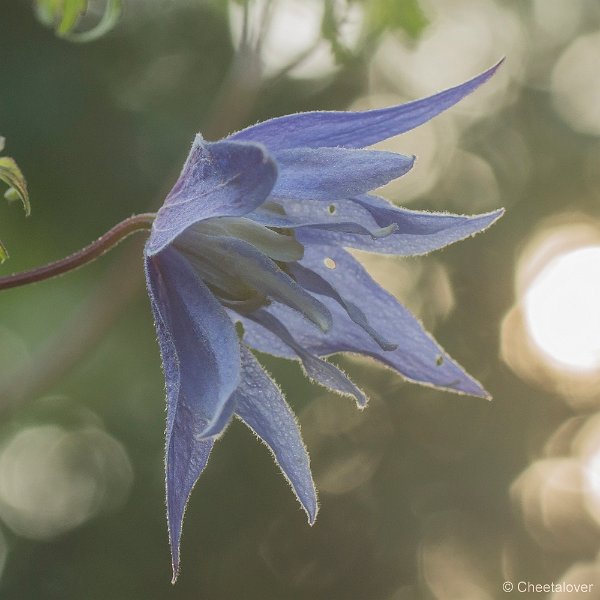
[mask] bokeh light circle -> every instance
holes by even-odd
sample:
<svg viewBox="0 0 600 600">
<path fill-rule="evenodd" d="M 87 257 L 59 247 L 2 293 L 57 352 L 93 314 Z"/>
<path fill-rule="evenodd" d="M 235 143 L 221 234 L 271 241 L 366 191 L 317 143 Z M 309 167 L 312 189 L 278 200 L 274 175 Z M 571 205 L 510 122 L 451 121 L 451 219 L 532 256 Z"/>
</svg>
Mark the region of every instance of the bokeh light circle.
<svg viewBox="0 0 600 600">
<path fill-rule="evenodd" d="M 524 308 L 526 323 L 533 341 L 549 356 L 568 368 L 586 370 L 593 370 L 600 366 L 600 246 L 590 246 L 566 253 L 552 260 L 539 274 L 531 284 L 524 297 Z"/>
<path fill-rule="evenodd" d="M 577 132 L 600 135 L 600 83 L 597 76 L 598 66 L 598 55 L 600 51 L 600 32 L 579 37 L 568 46 L 557 62 L 552 74 L 551 88 L 554 106 L 562 118 Z"/>
<path fill-rule="evenodd" d="M 114 438 L 101 429 L 90 427 L 73 430 L 67 430 L 57 425 L 46 424 L 24 428 L 11 437 L 0 450 L 0 517 L 12 531 L 23 537 L 31 539 L 49 539 L 78 527 L 104 510 L 116 508 L 123 504 L 129 494 L 133 477 L 133 469 L 125 448 Z"/>
</svg>

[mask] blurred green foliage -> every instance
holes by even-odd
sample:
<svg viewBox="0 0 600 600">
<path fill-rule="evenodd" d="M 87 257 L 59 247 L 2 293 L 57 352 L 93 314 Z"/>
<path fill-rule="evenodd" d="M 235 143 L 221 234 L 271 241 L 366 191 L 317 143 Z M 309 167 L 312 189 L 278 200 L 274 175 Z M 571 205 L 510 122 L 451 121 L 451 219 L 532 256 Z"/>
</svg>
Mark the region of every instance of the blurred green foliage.
<svg viewBox="0 0 600 600">
<path fill-rule="evenodd" d="M 98 39 L 110 31 L 117 23 L 122 11 L 122 0 L 106 0 L 104 11 L 97 24 L 85 31 L 76 31 L 77 26 L 90 7 L 88 0 L 36 0 L 35 6 L 38 17 L 42 23 L 52 28 L 59 37 L 76 42 L 88 42 Z"/>
<path fill-rule="evenodd" d="M 397 29 L 404 31 L 413 39 L 418 38 L 428 24 L 428 20 L 418 0 L 366 0 L 365 5 L 368 15 L 367 19 L 370 24 L 372 36 L 380 36 L 384 31 L 389 30 L 393 31 Z"/>
<path fill-rule="evenodd" d="M 324 7 L 322 25 L 322 37 L 330 42 L 334 55 L 339 62 L 343 62 L 366 52 L 380 37 L 386 31 L 396 32 L 400 31 L 405 33 L 413 39 L 417 39 L 429 23 L 418 0 L 352 0 L 340 7 L 340 2 L 336 0 L 324 0 Z M 365 14 L 361 45 L 358 50 L 352 51 L 344 42 L 341 32 L 348 19 L 348 13 L 354 6 L 358 6 Z"/>
</svg>

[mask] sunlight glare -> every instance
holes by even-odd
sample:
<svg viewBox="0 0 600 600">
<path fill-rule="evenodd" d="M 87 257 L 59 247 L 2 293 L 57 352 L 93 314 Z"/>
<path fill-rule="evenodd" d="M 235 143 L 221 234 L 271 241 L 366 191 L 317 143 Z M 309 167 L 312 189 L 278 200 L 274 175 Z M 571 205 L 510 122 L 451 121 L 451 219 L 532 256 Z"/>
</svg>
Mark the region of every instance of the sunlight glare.
<svg viewBox="0 0 600 600">
<path fill-rule="evenodd" d="M 592 370 L 600 367 L 600 246 L 588 246 L 564 254 L 551 261 L 532 282 L 524 298 L 524 305 L 526 321 L 531 338 L 544 352 L 564 366 L 577 370 Z"/>
</svg>

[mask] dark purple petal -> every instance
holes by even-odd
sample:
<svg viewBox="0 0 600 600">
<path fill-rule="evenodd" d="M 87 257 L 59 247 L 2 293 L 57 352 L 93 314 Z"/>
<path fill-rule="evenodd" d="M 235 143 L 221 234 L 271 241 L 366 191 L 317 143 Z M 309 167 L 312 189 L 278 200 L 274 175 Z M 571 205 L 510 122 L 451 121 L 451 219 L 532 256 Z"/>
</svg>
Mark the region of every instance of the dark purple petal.
<svg viewBox="0 0 600 600">
<path fill-rule="evenodd" d="M 249 351 L 241 346 L 242 375 L 240 384 L 234 395 L 236 400 L 236 414 L 270 449 L 276 462 L 289 482 L 306 513 L 310 524 L 314 523 L 318 510 L 316 491 L 310 469 L 309 457 L 301 437 L 298 422 L 279 389 Z"/>
<path fill-rule="evenodd" d="M 349 148 L 362 148 L 412 129 L 424 123 L 455 104 L 492 76 L 500 65 L 501 60 L 497 65 L 467 82 L 424 99 L 393 107 L 362 112 L 322 111 L 295 114 L 272 119 L 247 128 L 230 136 L 231 140 L 259 142 L 268 147 L 271 152 L 294 148 L 344 147 Z"/>
<path fill-rule="evenodd" d="M 174 574 L 176 578 L 179 562 L 179 544 L 183 515 L 190 492 L 205 466 L 212 446 L 212 440 L 207 438 L 221 432 L 233 414 L 235 405 L 231 397 L 238 384 L 240 371 L 239 343 L 233 324 L 223 309 L 183 257 L 175 249 L 167 248 L 157 256 L 146 259 L 146 273 L 148 289 L 156 325 L 167 389 L 166 464 L 167 508 Z"/>
<path fill-rule="evenodd" d="M 250 319 L 262 325 L 292 349 L 295 354 L 301 361 L 307 376 L 312 380 L 329 389 L 355 398 L 359 407 L 365 407 L 367 400 L 365 394 L 349 379 L 347 375 L 336 366 L 320 358 L 308 350 L 304 344 L 298 342 L 289 330 L 275 315 L 274 311 L 260 309 L 249 315 Z"/>
<path fill-rule="evenodd" d="M 212 217 L 244 215 L 263 203 L 272 189 L 277 177 L 277 167 L 264 148 L 256 144 L 229 142 L 207 143 L 197 136 L 180 176 L 158 213 L 146 249 L 147 255 L 151 256 L 159 252 L 187 228 L 197 222 Z"/>
<path fill-rule="evenodd" d="M 340 148 L 297 148 L 278 152 L 275 156 L 279 169 L 279 176 L 272 192 L 272 196 L 277 199 L 301 200 L 308 199 L 333 201 L 365 193 L 383 185 L 403 175 L 412 168 L 415 158 L 389 152 L 359 150 Z"/>
<path fill-rule="evenodd" d="M 354 352 L 370 356 L 393 368 L 409 380 L 456 392 L 482 397 L 489 397 L 486 391 L 454 361 L 444 351 L 422 327 L 412 314 L 393 297 L 374 282 L 360 264 L 341 248 L 322 246 L 307 246 L 301 264 L 326 278 L 342 296 L 350 297 L 363 312 L 374 329 L 385 332 L 386 338 L 392 343 L 398 344 L 398 349 L 386 352 L 360 327 L 351 320 L 344 309 L 335 301 L 326 297 L 320 297 L 333 316 L 333 326 L 325 336 L 316 331 L 308 331 L 305 320 L 297 317 L 280 305 L 274 304 L 265 310 L 284 323 L 298 344 L 309 352 L 322 356 L 340 352 Z M 256 327 L 250 322 L 244 321 L 246 343 L 259 351 L 289 358 L 289 353 L 265 327 Z M 335 262 L 335 268 L 331 269 L 324 265 L 324 258 L 329 258 Z"/>
<path fill-rule="evenodd" d="M 383 199 L 372 196 L 362 196 L 348 201 L 335 203 L 337 219 L 353 219 L 359 222 L 364 222 L 370 227 L 377 226 L 381 228 L 395 226 L 390 235 L 375 238 L 358 233 L 331 229 L 307 227 L 299 230 L 298 239 L 304 244 L 312 244 L 339 245 L 368 251 L 402 256 L 419 255 L 436 250 L 485 230 L 503 215 L 504 209 L 472 216 L 411 210 L 395 207 Z M 327 209 L 316 202 L 286 203 L 286 209 L 291 217 L 316 220 Z"/>
</svg>

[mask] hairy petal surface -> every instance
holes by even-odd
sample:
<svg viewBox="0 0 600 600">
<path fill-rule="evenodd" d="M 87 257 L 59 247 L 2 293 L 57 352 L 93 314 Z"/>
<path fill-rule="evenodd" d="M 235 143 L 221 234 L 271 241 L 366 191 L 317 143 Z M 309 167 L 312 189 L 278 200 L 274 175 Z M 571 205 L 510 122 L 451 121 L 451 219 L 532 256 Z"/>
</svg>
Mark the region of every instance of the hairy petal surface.
<svg viewBox="0 0 600 600">
<path fill-rule="evenodd" d="M 412 314 L 391 295 L 374 282 L 361 265 L 343 249 L 329 246 L 310 246 L 305 249 L 305 256 L 300 264 L 328 279 L 341 295 L 351 297 L 364 314 L 373 328 L 378 331 L 384 331 L 388 341 L 399 346 L 395 351 L 385 351 L 360 327 L 352 321 L 338 303 L 326 297 L 321 297 L 333 316 L 333 326 L 326 336 L 308 330 L 304 321 L 287 311 L 283 306 L 274 304 L 265 310 L 283 322 L 298 343 L 308 351 L 320 356 L 341 352 L 354 352 L 370 356 L 396 370 L 408 380 L 456 392 L 482 397 L 489 397 L 486 391 L 454 361 L 444 351 L 422 327 Z M 290 353 L 265 327 L 259 328 L 244 320 L 245 342 L 259 351 L 290 358 Z M 329 269 L 324 263 L 324 258 L 329 258 L 335 262 L 335 269 Z"/>
<path fill-rule="evenodd" d="M 272 191 L 272 196 L 277 199 L 303 200 L 310 199 L 333 201 L 365 193 L 403 175 L 412 168 L 415 158 L 389 152 L 356 150 L 340 148 L 296 148 L 278 152 L 275 156 L 279 169 L 279 177 Z"/>
<path fill-rule="evenodd" d="M 277 167 L 262 146 L 250 143 L 222 142 L 207 143 L 197 136 L 178 180 L 166 199 L 155 220 L 145 253 L 150 256 L 158 253 L 186 229 L 195 223 L 212 217 L 233 216 L 241 216 L 251 211 L 264 202 L 273 187 L 277 177 Z"/>
<path fill-rule="evenodd" d="M 359 408 L 367 405 L 367 396 L 350 380 L 346 374 L 333 364 L 320 358 L 298 342 L 290 331 L 275 315 L 275 311 L 261 309 L 251 314 L 250 318 L 265 327 L 293 351 L 292 357 L 298 357 L 301 361 L 307 376 L 319 384 L 329 389 L 355 398 Z"/>
<path fill-rule="evenodd" d="M 363 112 L 311 112 L 276 118 L 237 132 L 222 142 L 206 142 L 198 135 L 180 176 L 157 215 L 145 251 L 147 283 L 159 341 L 167 389 L 166 467 L 166 497 L 174 580 L 178 572 L 181 529 L 185 508 L 195 483 L 205 467 L 215 441 L 235 414 L 266 443 L 313 524 L 318 508 L 309 460 L 294 416 L 278 388 L 244 344 L 240 345 L 234 324 L 237 320 L 244 325 L 244 341 L 253 349 L 302 362 L 306 375 L 325 387 L 354 397 L 361 408 L 368 402 L 363 392 L 335 365 L 323 357 L 346 350 L 373 357 L 413 381 L 457 392 L 486 397 L 486 391 L 444 352 L 406 308 L 374 282 L 344 247 L 400 255 L 421 255 L 477 233 L 492 224 L 504 211 L 472 216 L 409 211 L 367 193 L 409 171 L 415 157 L 361 149 L 414 128 L 455 104 L 493 75 L 500 63 L 472 80 L 429 97 L 398 106 Z"/>
<path fill-rule="evenodd" d="M 337 290 L 325 279 L 315 272 L 297 263 L 290 266 L 290 270 L 295 278 L 306 290 L 322 295 L 327 296 L 337 301 L 346 311 L 349 317 L 367 333 L 371 336 L 376 343 L 384 350 L 389 351 L 397 348 L 397 344 L 393 344 L 389 342 L 378 332 L 370 325 L 366 316 L 360 308 L 353 302 L 341 296 Z"/>
<path fill-rule="evenodd" d="M 498 64 L 469 81 L 424 99 L 392 107 L 362 112 L 322 111 L 295 114 L 272 119 L 247 128 L 232 135 L 228 139 L 240 141 L 252 141 L 264 144 L 273 152 L 293 148 L 310 148 L 331 147 L 362 148 L 410 130 L 428 121 L 438 114 L 449 108 L 473 91 L 493 75 L 502 61 Z"/>
<path fill-rule="evenodd" d="M 373 252 L 406 256 L 421 255 L 436 250 L 485 230 L 503 215 L 504 209 L 473 216 L 410 210 L 393 206 L 385 200 L 372 195 L 365 195 L 327 205 L 323 202 L 306 200 L 301 203 L 284 202 L 290 220 L 308 224 L 298 230 L 298 238 L 303 244 L 336 245 Z M 364 232 L 327 226 L 327 214 L 337 220 L 362 223 L 364 227 L 373 232 L 386 231 L 387 235 L 364 235 Z"/>
<path fill-rule="evenodd" d="M 310 524 L 314 523 L 318 511 L 317 496 L 310 468 L 309 457 L 301 437 L 297 420 L 278 387 L 259 364 L 249 350 L 241 346 L 242 376 L 240 384 L 234 395 L 236 400 L 236 414 L 270 449 L 277 464 L 288 481 L 306 513 Z"/>
<path fill-rule="evenodd" d="M 238 384 L 240 371 L 239 345 L 234 326 L 221 306 L 198 277 L 185 259 L 175 249 L 167 248 L 160 255 L 146 259 L 147 284 L 158 335 L 167 389 L 166 466 L 167 509 L 174 573 L 176 577 L 179 563 L 179 543 L 184 510 L 193 486 L 204 468 L 213 443 L 210 437 L 222 431 L 231 417 L 235 408 L 231 396 Z"/>
</svg>

